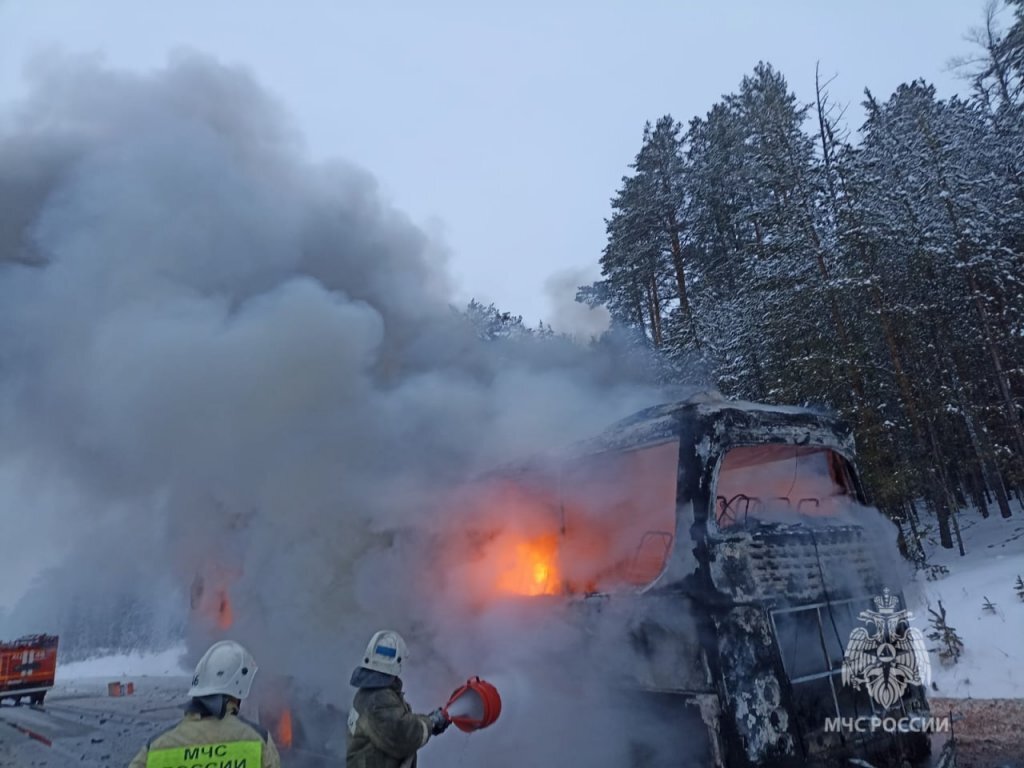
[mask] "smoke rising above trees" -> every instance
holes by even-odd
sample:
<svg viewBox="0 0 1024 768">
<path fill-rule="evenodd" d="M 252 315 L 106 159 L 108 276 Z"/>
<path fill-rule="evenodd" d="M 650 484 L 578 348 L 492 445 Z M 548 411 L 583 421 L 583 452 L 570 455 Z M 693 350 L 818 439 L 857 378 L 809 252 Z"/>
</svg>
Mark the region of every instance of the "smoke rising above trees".
<svg viewBox="0 0 1024 768">
<path fill-rule="evenodd" d="M 440 697 L 473 671 L 451 649 L 475 648 L 487 634 L 487 658 L 524 686 L 524 703 L 542 666 L 523 669 L 512 648 L 527 630 L 541 644 L 543 633 L 508 622 L 484 626 L 443 620 L 444 592 L 453 588 L 442 565 L 408 557 L 396 530 L 441 531 L 450 488 L 486 468 L 591 434 L 612 420 L 663 399 L 643 356 L 612 333 L 589 349 L 553 334 L 528 332 L 516 317 L 487 306 L 455 311 L 441 246 L 379 198 L 371 175 L 344 163 L 312 164 L 280 109 L 246 73 L 188 53 L 149 75 L 126 74 L 82 60 L 55 58 L 36 65 L 28 98 L 3 117 L 0 148 L 0 325 L 0 497 L 9 513 L 10 567 L 34 580 L 2 596 L 1 633 L 59 631 L 68 657 L 118 646 L 153 646 L 178 638 L 184 624 L 195 652 L 225 630 L 189 606 L 230 598 L 231 633 L 249 645 L 267 676 L 286 675 L 340 708 L 349 702 L 348 676 L 371 631 L 387 624 L 407 632 L 423 664 L 410 672 Z M 563 703 L 555 700 L 521 708 L 518 717 L 556 725 Z M 542 750 L 574 749 L 563 728 Z"/>
</svg>

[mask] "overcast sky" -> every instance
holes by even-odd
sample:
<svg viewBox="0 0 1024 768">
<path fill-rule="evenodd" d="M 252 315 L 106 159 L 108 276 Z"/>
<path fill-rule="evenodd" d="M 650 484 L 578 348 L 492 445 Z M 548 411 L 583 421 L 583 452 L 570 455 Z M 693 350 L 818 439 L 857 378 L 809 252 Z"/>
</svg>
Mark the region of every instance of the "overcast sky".
<svg viewBox="0 0 1024 768">
<path fill-rule="evenodd" d="M 921 76 L 934 82 L 944 97 L 964 87 L 947 68 L 949 57 L 970 50 L 962 36 L 981 21 L 983 0 L 734 0 L 728 3 L 699 0 L 423 0 L 416 2 L 298 0 L 291 2 L 188 0 L 0 0 L 0 102 L 9 102 L 23 92 L 23 64 L 39 51 L 96 52 L 112 65 L 140 71 L 160 67 L 174 48 L 189 47 L 247 68 L 286 106 L 313 157 L 343 157 L 375 173 L 385 197 L 445 241 L 451 253 L 450 268 L 465 300 L 472 295 L 523 315 L 531 322 L 560 318 L 544 285 L 555 286 L 567 298 L 580 278 L 565 276 L 565 270 L 580 270 L 588 280 L 597 277 L 609 199 L 638 148 L 644 121 L 669 112 L 682 121 L 705 112 L 762 59 L 781 69 L 801 100 L 812 99 L 815 61 L 820 60 L 824 74 L 839 74 L 831 89 L 835 99 L 852 104 L 848 115 L 854 128 L 861 122 L 859 103 L 864 86 L 884 98 L 900 83 Z"/>
</svg>

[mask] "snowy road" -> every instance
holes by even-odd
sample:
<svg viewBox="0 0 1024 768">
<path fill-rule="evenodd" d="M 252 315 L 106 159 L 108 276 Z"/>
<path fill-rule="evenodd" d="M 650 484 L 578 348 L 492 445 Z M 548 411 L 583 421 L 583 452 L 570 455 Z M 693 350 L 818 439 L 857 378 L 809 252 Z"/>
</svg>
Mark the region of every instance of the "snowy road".
<svg viewBox="0 0 1024 768">
<path fill-rule="evenodd" d="M 182 692 L 187 686 L 187 678 L 141 678 L 135 681 L 136 693 L 131 697 L 113 698 L 106 695 L 106 679 L 84 679 L 58 684 L 41 708 L 6 704 L 0 708 L 0 766 L 14 768 L 77 766 L 95 768 L 126 765 L 137 750 L 152 736 L 171 726 L 181 717 Z"/>
<path fill-rule="evenodd" d="M 116 674 L 109 677 L 60 680 L 42 707 L 14 706 L 9 703 L 0 706 L 0 768 L 124 768 L 143 744 L 180 720 L 189 683 L 189 677 L 179 676 L 131 677 L 136 691 L 133 696 L 111 697 L 107 695 L 107 683 L 120 677 Z M 294 748 L 282 756 L 286 768 L 335 768 L 343 763 L 343 758 L 319 755 Z"/>
</svg>

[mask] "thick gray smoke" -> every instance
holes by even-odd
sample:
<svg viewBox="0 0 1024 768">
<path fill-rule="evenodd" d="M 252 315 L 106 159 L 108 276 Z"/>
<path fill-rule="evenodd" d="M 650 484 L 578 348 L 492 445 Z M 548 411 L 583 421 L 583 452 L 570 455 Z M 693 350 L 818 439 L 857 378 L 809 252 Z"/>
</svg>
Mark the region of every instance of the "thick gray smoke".
<svg viewBox="0 0 1024 768">
<path fill-rule="evenodd" d="M 347 165 L 309 163 L 281 111 L 248 75 L 196 55 L 182 55 L 163 70 L 145 77 L 106 70 L 89 61 L 58 60 L 35 66 L 30 96 L 0 122 L 0 480 L 6 536 L 15 531 L 17 570 L 31 574 L 46 566 L 0 630 L 62 631 L 69 647 L 102 616 L 123 641 L 133 631 L 144 644 L 184 631 L 191 639 L 191 663 L 207 641 L 226 633 L 248 644 L 262 665 L 263 686 L 284 675 L 322 702 L 345 708 L 352 697 L 347 678 L 372 630 L 386 625 L 409 634 L 415 659 L 408 676 L 412 702 L 421 709 L 438 705 L 470 674 L 492 675 L 505 685 L 507 724 L 474 738 L 494 766 L 555 763 L 622 764 L 615 709 L 597 707 L 587 670 L 559 667 L 550 661 L 578 641 L 570 622 L 496 611 L 461 612 L 448 608 L 458 587 L 408 532 L 442 535 L 447 491 L 481 470 L 582 436 L 657 398 L 623 362 L 562 342 L 484 342 L 451 307 L 442 248 L 378 197 L 372 176 Z M 456 754 L 466 743 L 447 736 L 431 749 Z M 343 87 L 329 96 L 343 109 Z"/>
<path fill-rule="evenodd" d="M 590 307 L 575 300 L 579 286 L 593 282 L 593 276 L 586 269 L 565 269 L 550 275 L 545 282 L 545 292 L 548 300 L 550 315 L 550 323 L 556 332 L 564 333 L 585 339 L 599 336 L 610 327 L 610 314 L 606 307 Z"/>
</svg>

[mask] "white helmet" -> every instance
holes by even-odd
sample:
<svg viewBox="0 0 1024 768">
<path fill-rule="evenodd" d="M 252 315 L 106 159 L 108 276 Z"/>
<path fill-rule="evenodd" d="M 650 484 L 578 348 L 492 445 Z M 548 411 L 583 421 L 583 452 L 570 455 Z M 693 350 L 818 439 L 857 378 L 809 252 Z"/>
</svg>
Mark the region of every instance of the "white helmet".
<svg viewBox="0 0 1024 768">
<path fill-rule="evenodd" d="M 243 700 L 248 696 L 253 680 L 258 668 L 251 654 L 237 642 L 226 640 L 215 643 L 209 648 L 197 664 L 188 696 L 193 698 L 221 694 Z"/>
<path fill-rule="evenodd" d="M 403 660 L 409 656 L 405 641 L 397 632 L 389 630 L 380 630 L 373 635 L 366 649 L 361 667 L 367 669 L 395 676 L 401 676 Z"/>
</svg>

